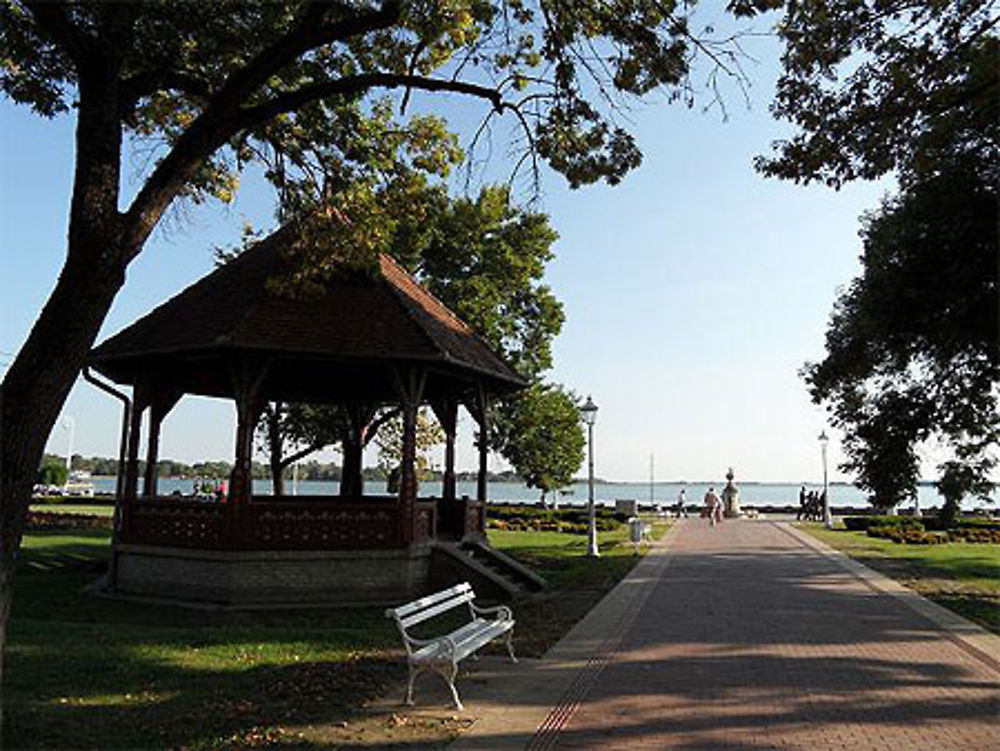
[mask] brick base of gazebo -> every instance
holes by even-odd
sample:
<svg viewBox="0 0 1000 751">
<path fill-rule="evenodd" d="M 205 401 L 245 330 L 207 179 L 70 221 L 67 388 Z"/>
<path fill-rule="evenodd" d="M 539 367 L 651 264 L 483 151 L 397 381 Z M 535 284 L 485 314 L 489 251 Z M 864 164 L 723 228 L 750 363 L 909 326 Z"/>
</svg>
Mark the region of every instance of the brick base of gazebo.
<svg viewBox="0 0 1000 751">
<path fill-rule="evenodd" d="M 114 591 L 120 595 L 154 598 L 192 604 L 235 606 L 349 605 L 363 603 L 388 603 L 412 598 L 430 588 L 431 547 L 429 543 L 398 550 L 331 551 L 228 551 L 122 544 L 117 547 L 117 585 Z"/>
<path fill-rule="evenodd" d="M 439 499 L 420 500 L 414 506 L 413 533 L 401 535 L 400 508 L 395 497 L 368 497 L 353 499 L 296 496 L 290 499 L 253 498 L 236 510 L 225 503 L 178 499 L 173 497 L 143 498 L 123 503 L 121 532 L 114 548 L 108 588 L 119 595 L 206 605 L 241 606 L 310 605 L 397 602 L 427 591 L 432 585 L 432 551 L 434 540 L 468 541 L 485 540 L 483 504 L 465 498 L 451 502 Z"/>
</svg>

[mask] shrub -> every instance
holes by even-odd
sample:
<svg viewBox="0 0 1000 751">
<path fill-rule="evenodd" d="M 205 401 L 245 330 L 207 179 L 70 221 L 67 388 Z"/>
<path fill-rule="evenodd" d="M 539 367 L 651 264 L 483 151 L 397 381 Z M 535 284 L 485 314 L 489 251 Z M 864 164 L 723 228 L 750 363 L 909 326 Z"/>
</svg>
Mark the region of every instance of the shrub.
<svg viewBox="0 0 1000 751">
<path fill-rule="evenodd" d="M 984 544 L 1000 544 L 1000 530 L 987 528 L 976 528 L 971 526 L 948 530 L 947 537 L 951 542 L 962 542 Z"/>
<path fill-rule="evenodd" d="M 574 534 L 587 534 L 589 522 L 587 509 L 578 507 L 554 510 L 524 505 L 498 505 L 489 507 L 488 516 L 490 528 L 517 531 L 550 531 Z M 621 512 L 596 509 L 596 529 L 603 532 L 615 530 L 627 521 L 628 515 Z"/>
<path fill-rule="evenodd" d="M 975 529 L 1000 530 L 1000 523 L 991 519 L 975 518 L 963 519 L 959 519 L 950 525 L 944 520 L 939 517 L 933 516 L 924 518 L 924 525 L 926 529 L 937 531 L 948 531 L 958 529 Z"/>
<path fill-rule="evenodd" d="M 869 516 L 861 516 L 845 517 L 844 522 L 846 529 L 856 531 L 867 531 L 871 526 L 882 527 L 907 528 L 925 529 L 923 520 L 916 517 L 884 515 L 873 515 Z"/>
</svg>

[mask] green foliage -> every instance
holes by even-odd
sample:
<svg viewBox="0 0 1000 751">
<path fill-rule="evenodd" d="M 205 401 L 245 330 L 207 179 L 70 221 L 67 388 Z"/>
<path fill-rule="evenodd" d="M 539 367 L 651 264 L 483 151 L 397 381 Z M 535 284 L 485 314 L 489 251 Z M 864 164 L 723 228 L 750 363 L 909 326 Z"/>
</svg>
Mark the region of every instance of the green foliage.
<svg viewBox="0 0 1000 751">
<path fill-rule="evenodd" d="M 37 483 L 45 485 L 65 485 L 68 479 L 69 474 L 64 461 L 57 459 L 44 462 L 38 472 Z"/>
<path fill-rule="evenodd" d="M 960 499 L 969 493 L 988 498 L 1000 432 L 996 384 L 1000 381 L 1000 318 L 997 208 L 1000 195 L 1000 120 L 981 124 L 974 134 L 957 126 L 953 119 L 943 118 L 926 134 L 939 148 L 934 162 L 909 163 L 901 176 L 901 191 L 864 219 L 862 237 L 864 241 L 863 272 L 839 297 L 826 335 L 826 358 L 802 370 L 814 401 L 828 404 L 836 424 L 846 431 L 844 470 L 857 472 L 859 485 L 871 491 L 876 505 L 886 508 L 914 494 L 919 467 L 917 446 L 932 436 L 951 449 L 952 458 L 942 464 L 938 487 L 947 500 L 946 513 L 955 514 Z"/>
<path fill-rule="evenodd" d="M 541 491 L 543 503 L 547 493 L 570 484 L 584 458 L 585 436 L 581 423 L 577 399 L 559 386 L 536 383 L 529 388 L 511 397 L 499 408 L 494 440 L 504 456 L 528 485 Z"/>
<path fill-rule="evenodd" d="M 393 249 L 434 295 L 452 310 L 523 376 L 531 378 L 551 367 L 551 342 L 560 331 L 564 318 L 561 305 L 548 287 L 542 283 L 546 264 L 554 257 L 551 248 L 557 237 L 546 215 L 525 210 L 514 205 L 508 187 L 485 186 L 476 199 L 437 200 L 430 203 L 426 221 L 407 232 L 397 234 Z"/>
<path fill-rule="evenodd" d="M 995 0 L 939 0 L 913 3 L 902 0 L 805 0 L 790 4 L 777 30 L 785 46 L 782 73 L 771 112 L 797 126 L 795 137 L 775 144 L 777 155 L 757 160 L 757 167 L 767 175 L 807 182 L 818 179 L 834 187 L 858 178 L 872 179 L 899 169 L 933 170 L 943 154 L 952 152 L 950 144 L 939 139 L 943 129 L 970 138 L 998 120 L 1000 97 L 997 60 L 996 9 Z"/>
<path fill-rule="evenodd" d="M 281 402 L 272 402 L 267 404 L 256 427 L 259 448 L 269 453 L 271 479 L 283 474 L 295 462 L 314 452 L 339 441 L 347 419 L 340 407 L 324 405 L 292 404 Z M 275 482 L 276 494 L 282 485 Z"/>
<path fill-rule="evenodd" d="M 556 532 L 568 534 L 587 534 L 589 527 L 589 511 L 585 508 L 578 507 L 555 509 L 538 508 L 521 504 L 514 505 L 491 505 L 489 511 L 489 526 L 490 530 Z M 630 517 L 624 513 L 595 507 L 595 527 L 600 532 L 611 532 L 621 529 Z"/>
<path fill-rule="evenodd" d="M 382 424 L 374 438 L 375 443 L 379 450 L 379 466 L 387 476 L 389 483 L 398 482 L 397 472 L 402 462 L 403 440 L 403 419 L 400 413 Z M 423 481 L 430 478 L 427 451 L 445 440 L 444 431 L 428 412 L 425 407 L 417 411 L 416 426 L 416 471 L 418 480 Z M 396 492 L 399 487 L 390 487 L 390 492 Z"/>
<path fill-rule="evenodd" d="M 196 133 L 212 143 L 188 178 L 185 194 L 194 199 L 231 199 L 239 169 L 275 142 L 290 147 L 327 134 L 351 133 L 350 107 L 376 88 L 398 89 L 408 100 L 410 89 L 456 93 L 483 100 L 494 118 L 512 111 L 525 130 L 527 147 L 565 175 L 573 186 L 604 179 L 614 184 L 641 159 L 632 137 L 611 119 L 615 108 L 660 88 L 671 98 L 691 99 L 690 67 L 700 55 L 719 66 L 741 53 L 735 40 L 716 41 L 693 34 L 693 6 L 643 0 L 585 1 L 568 6 L 550 2 L 465 0 L 415 3 L 387 1 L 377 5 L 230 2 L 189 5 L 150 3 L 125 6 L 88 2 L 44 10 L 19 1 L 0 5 L 0 86 L 6 95 L 48 117 L 73 107 L 83 67 L 103 62 L 118 77 L 122 100 L 118 106 L 123 124 L 140 139 L 162 139 L 172 148 Z M 443 155 L 434 151 L 414 155 L 414 161 L 435 161 Z M 345 165 L 357 156 L 344 146 Z M 608 99 L 588 95 L 599 89 Z"/>
<path fill-rule="evenodd" d="M 383 239 L 371 246 L 372 251 L 391 252 L 430 290 L 522 375 L 531 378 L 551 367 L 551 343 L 565 320 L 561 305 L 543 281 L 546 263 L 552 259 L 551 245 L 557 238 L 545 215 L 514 207 L 508 188 L 486 185 L 476 199 L 450 199 L 447 194 L 404 165 L 395 174 L 406 175 L 406 194 L 387 188 L 373 188 L 379 196 L 377 214 L 385 222 Z M 338 407 L 269 404 L 257 426 L 261 447 L 280 457 L 284 467 L 307 453 L 339 441 L 345 418 Z M 290 294 L 303 294 L 310 284 L 343 267 L 343 256 L 325 238 L 300 242 L 291 251 L 296 257 L 295 275 L 278 281 L 279 288 Z M 310 189 L 299 182 L 281 211 L 300 212 Z M 378 429 L 390 444 L 399 437 L 388 436 L 399 420 Z M 221 261 L 239 254 L 239 249 L 218 250 Z M 381 466 L 388 473 L 399 460 L 390 456 Z M 244 247 L 258 238 L 253 232 L 245 237 Z M 421 458 L 421 476 L 427 476 L 426 459 Z M 324 159 L 321 147 L 312 151 L 314 158 Z"/>
<path fill-rule="evenodd" d="M 869 515 L 865 516 L 847 517 L 843 520 L 845 528 L 852 531 L 865 531 L 870 527 L 874 526 L 885 527 L 911 527 L 921 529 L 925 528 L 923 522 L 920 518 L 891 515 Z"/>
</svg>

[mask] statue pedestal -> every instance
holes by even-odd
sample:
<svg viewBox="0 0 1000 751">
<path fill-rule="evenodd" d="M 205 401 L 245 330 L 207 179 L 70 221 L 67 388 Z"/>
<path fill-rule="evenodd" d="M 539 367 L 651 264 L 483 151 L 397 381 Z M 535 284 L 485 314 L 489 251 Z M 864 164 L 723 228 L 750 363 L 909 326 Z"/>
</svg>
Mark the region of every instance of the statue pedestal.
<svg viewBox="0 0 1000 751">
<path fill-rule="evenodd" d="M 739 492 L 736 486 L 728 485 L 723 491 L 722 498 L 724 505 L 724 515 L 728 518 L 734 518 L 742 516 L 742 512 L 740 508 Z"/>
</svg>

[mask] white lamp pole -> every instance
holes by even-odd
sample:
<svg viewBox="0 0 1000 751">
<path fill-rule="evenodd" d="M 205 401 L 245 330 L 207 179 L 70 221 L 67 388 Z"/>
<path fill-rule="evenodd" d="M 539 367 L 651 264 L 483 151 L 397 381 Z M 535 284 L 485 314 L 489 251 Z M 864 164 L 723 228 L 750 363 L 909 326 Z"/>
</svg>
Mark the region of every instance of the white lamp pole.
<svg viewBox="0 0 1000 751">
<path fill-rule="evenodd" d="M 72 470 L 71 464 L 75 426 L 75 422 L 73 416 L 66 416 L 63 421 L 62 425 L 68 432 L 67 452 L 66 457 L 67 479 L 68 484 L 70 481 L 70 474 Z"/>
<path fill-rule="evenodd" d="M 833 529 L 833 523 L 829 505 L 828 486 L 827 451 L 829 439 L 824 429 L 818 437 L 820 443 L 823 467 L 823 512 L 824 524 L 827 529 Z"/>
<path fill-rule="evenodd" d="M 596 421 L 597 406 L 589 395 L 586 402 L 581 409 L 582 419 L 588 427 L 588 513 L 589 517 L 588 538 L 588 557 L 599 557 L 596 528 L 596 515 L 594 497 L 594 459 L 593 428 Z"/>
</svg>

